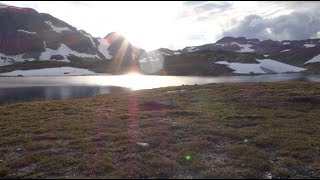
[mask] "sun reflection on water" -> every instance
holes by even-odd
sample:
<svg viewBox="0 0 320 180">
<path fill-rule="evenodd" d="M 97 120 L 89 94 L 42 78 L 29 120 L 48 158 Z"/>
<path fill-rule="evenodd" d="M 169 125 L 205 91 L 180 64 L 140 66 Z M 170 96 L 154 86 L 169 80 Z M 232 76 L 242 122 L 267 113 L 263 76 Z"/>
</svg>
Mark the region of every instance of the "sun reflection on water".
<svg viewBox="0 0 320 180">
<path fill-rule="evenodd" d="M 133 90 L 137 90 L 141 89 L 152 88 L 155 84 L 156 81 L 155 80 L 156 78 L 152 76 L 142 75 L 138 73 L 129 73 L 120 77 L 121 80 L 120 80 L 123 84 L 123 85 L 128 87 Z"/>
</svg>

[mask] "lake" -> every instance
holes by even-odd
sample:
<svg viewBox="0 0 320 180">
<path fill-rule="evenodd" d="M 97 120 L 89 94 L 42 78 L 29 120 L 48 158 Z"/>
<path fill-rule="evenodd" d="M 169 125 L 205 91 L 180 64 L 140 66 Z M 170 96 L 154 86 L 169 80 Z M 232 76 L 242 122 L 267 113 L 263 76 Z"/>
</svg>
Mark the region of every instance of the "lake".
<svg viewBox="0 0 320 180">
<path fill-rule="evenodd" d="M 115 76 L 108 75 L 86 76 L 58 76 L 36 77 L 0 77 L 0 104 L 19 102 L 39 100 L 65 99 L 91 97 L 96 95 L 122 91 L 130 89 L 132 90 L 149 89 L 162 87 L 186 85 L 235 82 L 269 82 L 292 81 L 305 81 L 320 82 L 320 75 L 290 74 L 261 75 L 257 76 L 226 76 L 212 77 L 190 76 L 150 76 L 133 74 L 135 75 L 113 75 Z"/>
</svg>

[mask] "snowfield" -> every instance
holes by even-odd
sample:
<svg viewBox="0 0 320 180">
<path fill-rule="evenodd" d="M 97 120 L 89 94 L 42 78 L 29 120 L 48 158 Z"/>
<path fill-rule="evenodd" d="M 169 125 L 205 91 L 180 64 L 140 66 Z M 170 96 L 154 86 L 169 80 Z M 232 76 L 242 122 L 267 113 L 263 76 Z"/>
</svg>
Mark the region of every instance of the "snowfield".
<svg viewBox="0 0 320 180">
<path fill-rule="evenodd" d="M 172 56 L 170 54 L 163 52 L 161 52 L 161 54 L 167 56 Z"/>
<path fill-rule="evenodd" d="M 254 49 L 249 48 L 253 46 L 249 44 L 241 44 L 234 42 L 230 43 L 233 44 L 238 45 L 241 49 L 238 51 L 236 52 L 254 52 Z"/>
<path fill-rule="evenodd" d="M 51 48 L 46 48 L 45 47 L 46 51 L 42 53 L 41 54 L 39 58 L 41 60 L 50 60 L 51 56 L 55 55 L 59 55 L 63 56 L 64 59 L 58 61 L 65 62 L 69 62 L 71 61 L 67 59 L 68 54 L 69 55 L 74 55 L 78 57 L 89 58 L 97 58 L 101 59 L 96 55 L 88 54 L 84 53 L 80 53 L 76 51 L 71 50 L 69 47 L 64 44 L 61 44 L 59 48 L 57 50 L 49 49 Z"/>
<path fill-rule="evenodd" d="M 289 49 L 287 49 L 285 50 L 279 52 L 287 52 L 292 50 Z"/>
<path fill-rule="evenodd" d="M 313 63 L 320 62 L 320 54 L 316 56 L 311 59 L 305 63 L 303 64 Z"/>
<path fill-rule="evenodd" d="M 10 72 L 5 73 L 1 73 L 0 76 L 16 76 L 20 75 L 25 76 L 59 76 L 64 75 L 62 76 L 69 75 L 93 75 L 97 74 L 97 73 L 90 71 L 86 69 L 75 68 L 71 67 L 61 67 L 57 68 L 49 68 L 30 70 L 17 70 Z"/>
<path fill-rule="evenodd" d="M 316 44 L 305 44 L 303 45 L 307 48 L 310 48 L 316 46 Z"/>
<path fill-rule="evenodd" d="M 49 21 L 45 21 L 45 23 L 49 25 L 52 29 L 54 31 L 58 33 L 62 33 L 64 31 L 73 31 L 67 27 L 57 27 L 52 24 L 53 23 Z"/>
<path fill-rule="evenodd" d="M 242 74 L 249 74 L 253 73 L 258 74 L 277 73 L 297 72 L 305 71 L 306 69 L 289 65 L 284 63 L 269 59 L 264 59 L 262 60 L 256 60 L 260 63 L 259 64 L 255 64 L 237 63 L 230 63 L 226 61 L 219 61 L 214 63 L 218 64 L 222 64 L 227 65 L 227 66 L 236 71 L 233 73 Z"/>
<path fill-rule="evenodd" d="M 225 46 L 225 44 L 218 43 L 214 44 L 220 46 Z"/>
<path fill-rule="evenodd" d="M 191 47 L 187 47 L 187 51 L 190 52 L 196 52 L 197 51 L 197 47 L 195 46 Z"/>
<path fill-rule="evenodd" d="M 25 53 L 24 54 L 12 55 L 7 55 L 0 53 L 0 66 L 4 66 L 16 63 L 17 62 L 23 62 L 27 60 L 29 61 L 33 61 L 36 59 L 32 58 L 25 59 L 21 58 L 23 57 Z"/>
</svg>

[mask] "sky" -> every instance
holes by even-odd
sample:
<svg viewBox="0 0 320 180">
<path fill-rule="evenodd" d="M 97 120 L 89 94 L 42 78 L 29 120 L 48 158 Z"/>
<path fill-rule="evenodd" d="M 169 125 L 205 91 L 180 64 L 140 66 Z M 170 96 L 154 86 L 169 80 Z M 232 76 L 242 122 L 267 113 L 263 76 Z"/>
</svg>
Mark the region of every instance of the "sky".
<svg viewBox="0 0 320 180">
<path fill-rule="evenodd" d="M 95 37 L 104 37 L 111 32 L 118 32 L 125 36 L 132 44 L 147 50 L 152 50 L 160 48 L 181 49 L 185 47 L 213 43 L 225 36 L 256 38 L 263 40 L 271 39 L 274 40 L 296 40 L 312 38 L 320 38 L 320 2 L 314 1 L 302 1 L 304 2 L 292 1 L 288 2 L 282 1 L 186 1 L 161 1 L 145 2 L 107 1 L 105 2 L 95 1 L 7 1 L 1 1 L 4 3 L 20 7 L 28 7 L 33 8 L 39 12 L 50 14 L 59 19 L 64 21 L 80 30 L 84 30 Z"/>
</svg>

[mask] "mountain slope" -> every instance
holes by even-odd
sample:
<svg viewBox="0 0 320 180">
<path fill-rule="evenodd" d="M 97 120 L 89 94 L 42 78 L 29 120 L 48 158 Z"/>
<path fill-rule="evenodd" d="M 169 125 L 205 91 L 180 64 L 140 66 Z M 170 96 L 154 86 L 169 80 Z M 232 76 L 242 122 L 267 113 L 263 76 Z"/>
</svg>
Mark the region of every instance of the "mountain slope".
<svg viewBox="0 0 320 180">
<path fill-rule="evenodd" d="M 164 71 L 170 75 L 222 75 L 245 74 L 285 73 L 293 72 L 316 73 L 320 73 L 320 61 L 318 57 L 320 56 L 320 39 L 311 39 L 296 41 L 298 40 L 290 41 L 288 40 L 279 42 L 270 40 L 261 41 L 257 39 L 248 39 L 244 37 L 235 38 L 233 37 L 224 37 L 215 43 L 198 46 L 187 47 L 176 51 L 160 48 L 162 56 L 165 56 Z M 275 67 L 279 65 L 279 69 Z M 270 69 L 270 62 L 272 65 Z"/>
<path fill-rule="evenodd" d="M 277 41 L 269 40 L 261 41 L 258 39 L 248 39 L 244 37 L 225 37 L 219 40 L 215 43 L 206 44 L 199 46 L 189 46 L 179 50 L 171 50 L 166 48 L 162 48 L 149 52 L 134 46 L 121 34 L 113 32 L 102 38 L 93 37 L 84 30 L 79 30 L 65 22 L 45 13 L 39 13 L 35 10 L 30 8 L 23 8 L 6 5 L 0 5 L 0 73 L 10 72 L 16 70 L 23 70 L 60 67 L 71 67 L 88 69 L 100 73 L 105 73 L 122 74 L 131 71 L 139 71 L 146 74 L 187 75 L 229 75 L 240 74 L 237 72 L 246 72 L 244 74 L 277 73 L 297 72 L 320 73 L 320 39 L 294 40 Z M 276 64 L 286 69 L 278 72 L 278 69 L 265 64 L 265 62 Z M 244 66 L 251 66 L 251 71 L 244 70 Z M 267 59 L 271 61 L 264 61 Z"/>
<path fill-rule="evenodd" d="M 112 35 L 111 33 L 104 38 L 97 38 L 93 37 L 88 33 L 82 30 L 78 30 L 74 27 L 48 14 L 43 13 L 39 13 L 35 10 L 30 8 L 22 8 L 5 5 L 1 5 L 0 10 L 0 66 L 6 66 L 5 68 L 1 68 L 0 72 L 6 71 L 6 69 L 13 69 L 9 67 L 21 66 L 33 68 L 35 64 L 39 64 L 38 61 L 44 61 L 48 62 L 48 68 L 54 64 L 69 63 L 68 66 L 80 66 L 86 68 L 90 68 L 89 66 L 97 67 L 101 65 L 102 60 L 106 66 L 111 63 L 106 60 L 117 59 L 116 61 L 131 61 L 137 58 L 144 50 L 134 47 L 123 37 L 120 39 L 110 40 Z M 120 53 L 119 52 L 126 41 L 128 46 L 125 52 L 121 52 L 123 56 L 112 57 Z M 99 72 L 106 72 L 105 68 Z"/>
</svg>

